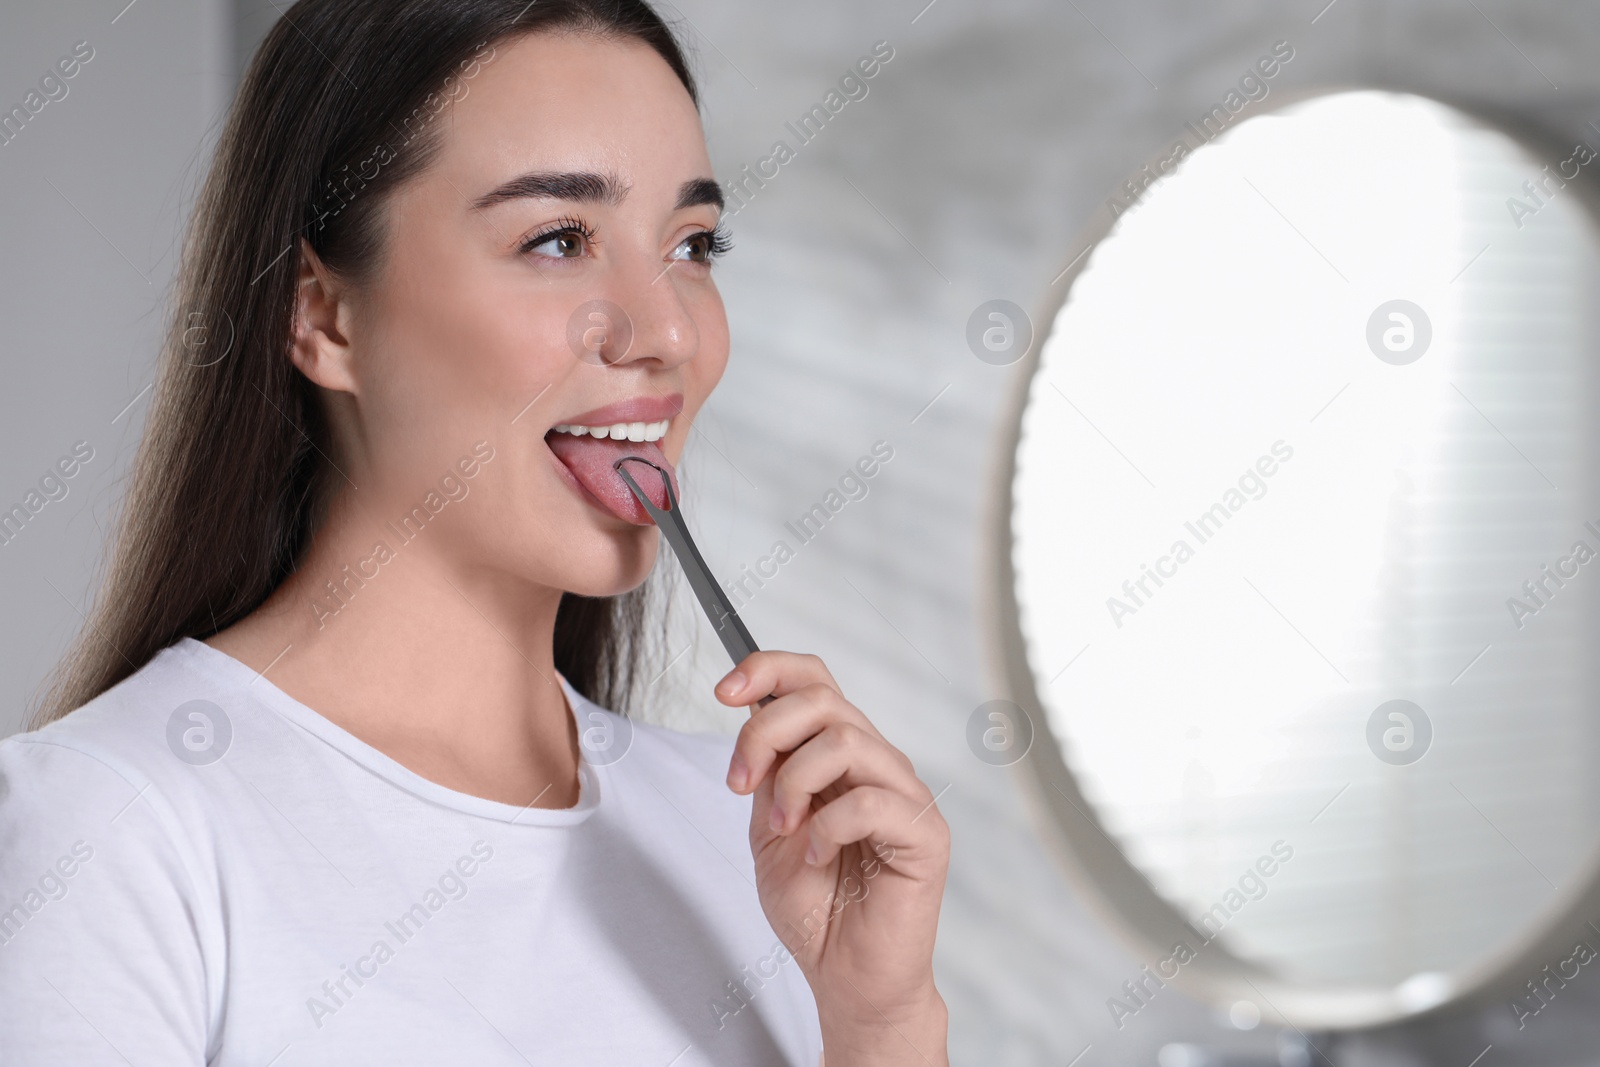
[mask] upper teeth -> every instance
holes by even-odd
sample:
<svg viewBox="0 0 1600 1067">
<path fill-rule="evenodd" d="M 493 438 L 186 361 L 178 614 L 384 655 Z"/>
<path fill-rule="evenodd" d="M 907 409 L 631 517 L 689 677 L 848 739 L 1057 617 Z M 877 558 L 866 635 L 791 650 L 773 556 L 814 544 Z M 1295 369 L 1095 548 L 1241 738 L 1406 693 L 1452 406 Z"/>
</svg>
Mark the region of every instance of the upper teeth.
<svg viewBox="0 0 1600 1067">
<path fill-rule="evenodd" d="M 579 436 L 589 435 L 601 439 L 626 440 L 634 442 L 655 442 L 665 436 L 670 423 L 670 418 L 655 422 L 642 422 L 618 423 L 607 426 L 587 426 L 571 424 L 560 424 L 554 427 L 554 431 Z"/>
</svg>

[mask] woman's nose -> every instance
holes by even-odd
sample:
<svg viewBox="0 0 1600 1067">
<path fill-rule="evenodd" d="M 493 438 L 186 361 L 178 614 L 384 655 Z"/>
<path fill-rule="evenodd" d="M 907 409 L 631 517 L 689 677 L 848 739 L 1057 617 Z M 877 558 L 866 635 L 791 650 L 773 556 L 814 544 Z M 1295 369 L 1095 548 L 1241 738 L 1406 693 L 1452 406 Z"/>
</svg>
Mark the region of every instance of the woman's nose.
<svg viewBox="0 0 1600 1067">
<path fill-rule="evenodd" d="M 655 266 L 647 262 L 621 268 L 606 287 L 605 296 L 589 300 L 577 308 L 569 319 L 568 340 L 576 355 L 588 363 L 609 366 L 653 360 L 669 368 L 686 362 L 698 352 L 699 330 L 672 277 L 673 265 Z"/>
</svg>

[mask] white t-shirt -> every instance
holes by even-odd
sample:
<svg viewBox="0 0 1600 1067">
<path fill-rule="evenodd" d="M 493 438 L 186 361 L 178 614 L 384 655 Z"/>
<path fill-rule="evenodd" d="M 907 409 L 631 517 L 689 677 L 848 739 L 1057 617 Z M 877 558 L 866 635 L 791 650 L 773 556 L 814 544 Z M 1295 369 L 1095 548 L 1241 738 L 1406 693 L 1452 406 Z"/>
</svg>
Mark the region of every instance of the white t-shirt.
<svg viewBox="0 0 1600 1067">
<path fill-rule="evenodd" d="M 760 911 L 748 838 L 750 802 L 724 785 L 732 737 L 676 732 L 631 721 L 590 703 L 562 681 L 583 738 L 579 802 L 571 809 L 524 808 L 462 794 L 422 778 L 293 699 L 230 655 L 185 638 L 110 691 L 45 729 L 0 741 L 0 1064 L 147 1065 L 554 1064 L 816 1066 L 822 1040 L 810 987 Z"/>
</svg>

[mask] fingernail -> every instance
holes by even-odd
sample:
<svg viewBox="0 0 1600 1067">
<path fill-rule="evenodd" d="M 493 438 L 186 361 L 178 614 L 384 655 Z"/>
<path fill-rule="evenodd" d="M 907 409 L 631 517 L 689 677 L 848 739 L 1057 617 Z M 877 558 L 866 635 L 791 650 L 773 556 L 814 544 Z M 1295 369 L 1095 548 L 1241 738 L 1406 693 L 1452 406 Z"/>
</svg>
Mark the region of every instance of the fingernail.
<svg viewBox="0 0 1600 1067">
<path fill-rule="evenodd" d="M 746 787 L 749 776 L 749 771 L 744 759 L 736 752 L 731 760 L 728 782 L 731 788 L 737 792 L 743 792 Z"/>
<path fill-rule="evenodd" d="M 723 678 L 717 685 L 717 690 L 726 695 L 731 696 L 744 688 L 748 680 L 742 672 L 735 669 Z"/>
<path fill-rule="evenodd" d="M 811 844 L 808 848 L 805 857 L 805 862 L 809 865 L 815 865 L 818 858 L 816 844 Z"/>
<path fill-rule="evenodd" d="M 770 810 L 769 824 L 774 831 L 781 831 L 785 822 L 785 815 L 775 803 Z"/>
</svg>

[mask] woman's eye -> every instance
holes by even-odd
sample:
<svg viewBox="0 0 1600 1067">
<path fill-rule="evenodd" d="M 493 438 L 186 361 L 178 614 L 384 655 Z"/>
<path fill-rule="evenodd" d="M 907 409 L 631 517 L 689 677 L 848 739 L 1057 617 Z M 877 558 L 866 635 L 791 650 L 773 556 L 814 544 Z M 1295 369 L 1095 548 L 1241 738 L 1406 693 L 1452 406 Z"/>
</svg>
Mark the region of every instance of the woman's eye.
<svg viewBox="0 0 1600 1067">
<path fill-rule="evenodd" d="M 720 229 L 715 231 L 702 231 L 692 235 L 678 245 L 672 258 L 708 265 L 732 247 L 726 235 Z"/>
<path fill-rule="evenodd" d="M 583 255 L 592 235 L 576 228 L 568 227 L 529 238 L 521 247 L 520 251 L 525 254 L 537 254 L 551 258 L 577 258 Z"/>
</svg>

